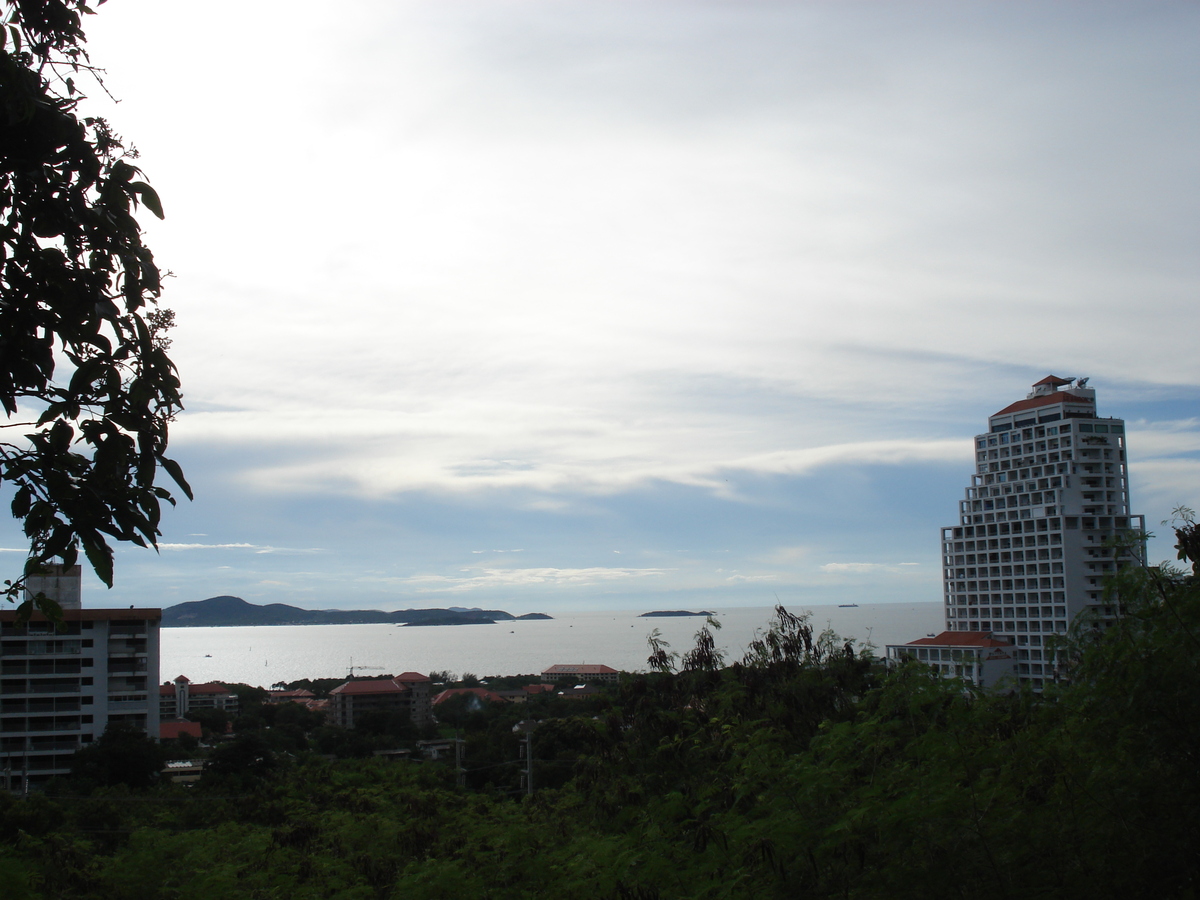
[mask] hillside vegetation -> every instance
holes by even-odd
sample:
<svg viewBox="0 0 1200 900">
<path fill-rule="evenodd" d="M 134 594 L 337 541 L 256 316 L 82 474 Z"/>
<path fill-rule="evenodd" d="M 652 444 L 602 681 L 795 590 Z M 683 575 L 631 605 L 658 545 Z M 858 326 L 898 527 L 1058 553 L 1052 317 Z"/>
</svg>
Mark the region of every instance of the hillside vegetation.
<svg viewBox="0 0 1200 900">
<path fill-rule="evenodd" d="M 536 794 L 523 796 L 515 720 L 535 710 L 498 704 L 457 711 L 455 722 L 467 739 L 466 785 L 457 787 L 453 764 L 319 757 L 294 716 L 285 742 L 266 724 L 221 747 L 197 787 L 104 785 L 86 771 L 42 796 L 0 799 L 0 876 L 8 897 L 99 898 L 604 898 L 849 898 L 1195 896 L 1200 868 L 1200 594 L 1195 573 L 1136 570 L 1108 586 L 1127 614 L 1104 634 L 1081 624 L 1071 642 L 1073 682 L 1037 694 L 977 694 L 914 663 L 889 672 L 784 610 L 743 659 L 728 665 L 715 654 L 707 627 L 677 664 L 667 647 L 656 645 L 651 674 L 633 678 L 599 699 L 546 707 L 533 738 Z M 1196 530 L 1188 524 L 1179 545 L 1195 559 Z"/>
</svg>

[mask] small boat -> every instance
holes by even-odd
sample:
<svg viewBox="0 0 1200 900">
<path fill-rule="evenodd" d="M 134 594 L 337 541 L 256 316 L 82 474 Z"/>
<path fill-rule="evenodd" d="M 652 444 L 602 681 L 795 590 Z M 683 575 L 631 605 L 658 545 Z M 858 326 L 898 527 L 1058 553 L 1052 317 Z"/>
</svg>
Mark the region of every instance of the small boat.
<svg viewBox="0 0 1200 900">
<path fill-rule="evenodd" d="M 211 654 L 205 654 L 205 658 L 212 658 Z"/>
<path fill-rule="evenodd" d="M 838 607 L 841 608 L 858 608 L 859 605 L 855 603 L 851 603 L 849 604 L 839 604 Z"/>
</svg>

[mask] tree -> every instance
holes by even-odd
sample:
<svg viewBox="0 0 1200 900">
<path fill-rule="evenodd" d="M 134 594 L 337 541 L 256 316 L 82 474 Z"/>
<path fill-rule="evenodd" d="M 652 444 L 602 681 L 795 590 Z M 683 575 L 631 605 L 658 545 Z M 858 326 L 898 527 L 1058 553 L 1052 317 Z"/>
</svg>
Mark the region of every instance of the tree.
<svg viewBox="0 0 1200 900">
<path fill-rule="evenodd" d="M 132 788 L 146 788 L 156 780 L 165 761 L 165 754 L 161 746 L 137 726 L 124 722 L 116 722 L 108 725 L 99 739 L 75 753 L 71 774 L 77 778 L 107 786 L 124 784 Z"/>
<path fill-rule="evenodd" d="M 0 443 L 0 481 L 13 485 L 12 514 L 22 522 L 30 547 L 24 575 L 5 584 L 11 602 L 23 587 L 25 578 L 56 558 L 73 566 L 81 548 L 98 576 L 111 587 L 114 578 L 111 539 L 156 546 L 162 502 L 175 503 L 171 493 L 155 481 L 160 467 L 190 499 L 191 492 L 179 465 L 167 457 L 168 425 L 181 406 L 180 382 L 166 350 L 174 313 L 156 306 L 162 278 L 133 214 L 140 205 L 162 218 L 161 201 L 131 161 L 138 156 L 101 118 L 76 115 L 82 95 L 75 79 L 84 74 L 96 75 L 83 46 L 82 16 L 93 12 L 83 0 L 0 0 L 0 404 L 6 416 Z M 53 615 L 57 607 L 41 598 L 40 606 Z"/>
</svg>

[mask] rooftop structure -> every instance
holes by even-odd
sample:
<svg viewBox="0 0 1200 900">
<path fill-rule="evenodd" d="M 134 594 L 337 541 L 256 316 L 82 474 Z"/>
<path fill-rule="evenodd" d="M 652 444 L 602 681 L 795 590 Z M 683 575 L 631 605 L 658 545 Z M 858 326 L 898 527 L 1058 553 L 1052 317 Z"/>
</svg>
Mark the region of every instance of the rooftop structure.
<svg viewBox="0 0 1200 900">
<path fill-rule="evenodd" d="M 1036 689 L 1059 676 L 1050 637 L 1065 634 L 1079 614 L 1090 613 L 1099 628 L 1109 625 L 1118 611 L 1104 599 L 1103 581 L 1120 567 L 1138 561 L 1138 536 L 1144 532 L 1144 517 L 1131 514 L 1124 420 L 1097 415 L 1096 395 L 1084 378 L 1078 380 L 1051 375 L 1033 384 L 1031 393 L 988 417 L 988 431 L 975 436 L 975 471 L 959 505 L 958 523 L 941 529 L 945 632 L 936 639 L 939 650 L 962 648 L 942 640 L 961 632 L 991 636 L 1013 645 L 1012 676 Z M 932 649 L 922 641 L 888 647 L 889 656 L 917 655 L 932 661 Z"/>
</svg>

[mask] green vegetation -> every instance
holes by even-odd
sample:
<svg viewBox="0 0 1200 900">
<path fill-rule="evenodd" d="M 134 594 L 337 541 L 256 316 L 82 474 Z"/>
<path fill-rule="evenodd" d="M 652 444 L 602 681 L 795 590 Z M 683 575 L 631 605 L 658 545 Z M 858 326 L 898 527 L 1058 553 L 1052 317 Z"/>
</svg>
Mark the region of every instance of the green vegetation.
<svg viewBox="0 0 1200 900">
<path fill-rule="evenodd" d="M 1113 583 L 1127 614 L 1104 633 L 1083 623 L 1071 640 L 1073 681 L 1044 693 L 978 694 L 912 661 L 891 672 L 785 611 L 742 660 L 727 666 L 713 655 L 704 630 L 677 672 L 660 642 L 660 671 L 632 678 L 596 699 L 482 705 L 461 720 L 467 785 L 459 787 L 453 762 L 327 759 L 310 750 L 329 730 L 284 704 L 217 752 L 198 785 L 135 787 L 93 762 L 43 796 L 0 799 L 0 874 L 12 896 L 76 898 L 171 897 L 417 898 L 570 896 L 587 898 L 938 897 L 984 893 L 1003 897 L 1194 896 L 1200 871 L 1200 665 L 1200 581 L 1194 573 L 1128 569 Z M 533 737 L 536 795 L 521 794 L 517 718 L 542 720 Z M 1187 521 L 1180 528 L 1180 550 L 1193 553 L 1196 527 Z"/>
<path fill-rule="evenodd" d="M 77 116 L 82 82 L 98 84 L 84 48 L 83 16 L 92 12 L 82 0 L 4 0 L 0 5 L 0 404 L 15 434 L 0 443 L 0 480 L 14 487 L 11 512 L 22 521 L 30 546 L 26 575 L 57 559 L 74 566 L 80 547 L 101 581 L 113 585 L 112 539 L 154 546 L 159 535 L 160 503 L 175 500 L 155 479 L 160 467 L 190 497 L 180 466 L 166 457 L 168 425 L 181 406 L 180 384 L 167 351 L 174 312 L 156 307 L 162 279 L 133 214 L 140 205 L 162 218 L 160 199 L 131 161 L 138 155 L 102 119 Z M 13 600 L 22 588 L 23 578 L 5 584 L 5 593 Z M 58 606 L 42 597 L 38 604 L 52 617 Z"/>
</svg>

